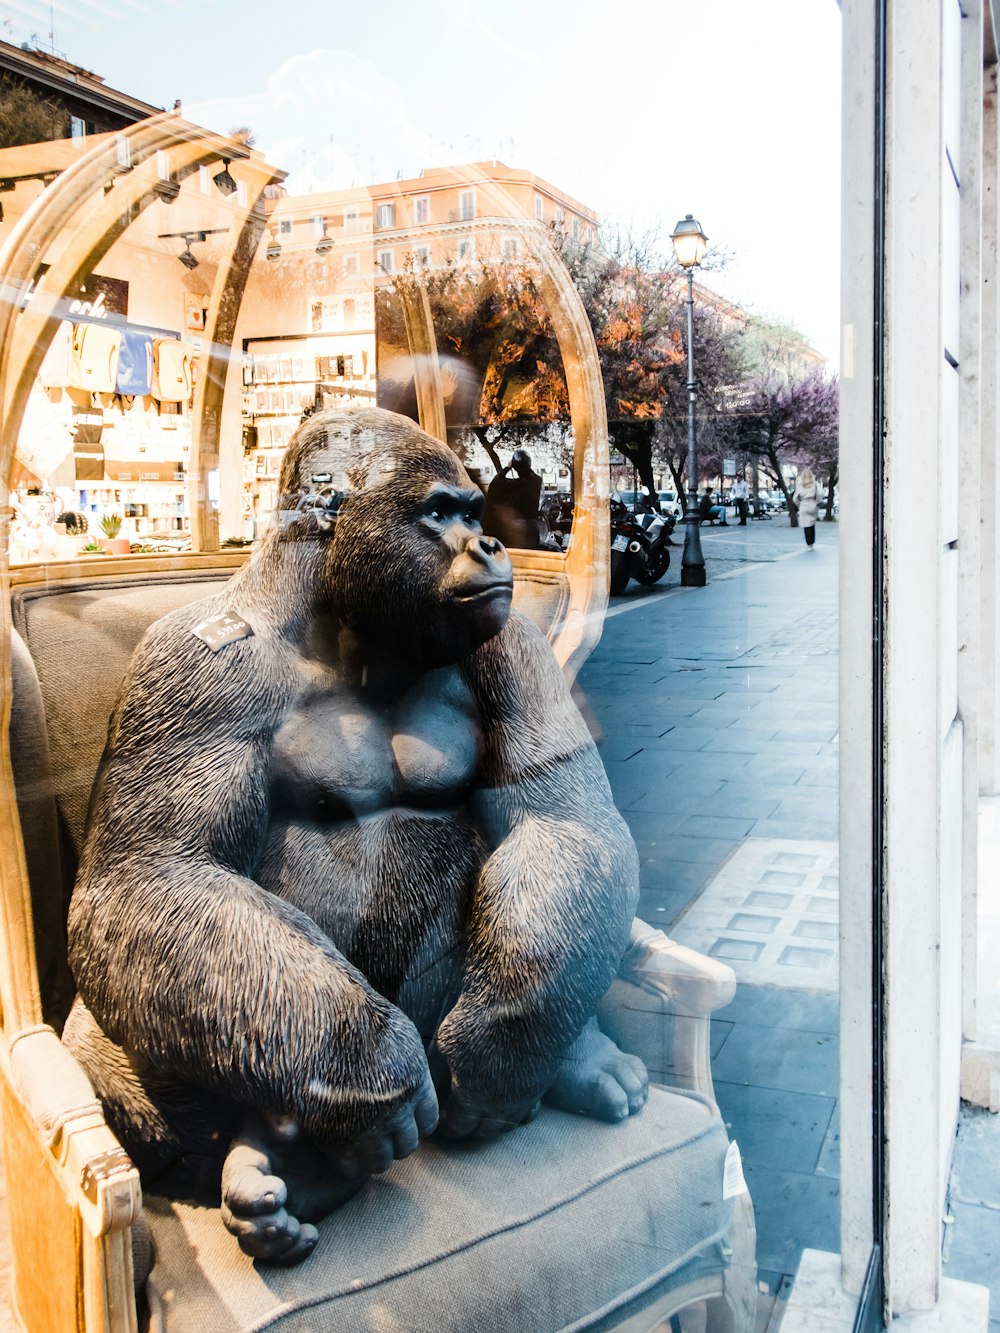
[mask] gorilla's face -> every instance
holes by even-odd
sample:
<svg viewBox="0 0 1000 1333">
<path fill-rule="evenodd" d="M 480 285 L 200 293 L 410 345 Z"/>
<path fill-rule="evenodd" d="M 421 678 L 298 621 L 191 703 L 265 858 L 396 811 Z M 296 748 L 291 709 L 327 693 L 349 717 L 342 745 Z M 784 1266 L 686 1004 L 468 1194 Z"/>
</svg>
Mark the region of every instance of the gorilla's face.
<svg viewBox="0 0 1000 1333">
<path fill-rule="evenodd" d="M 375 486 L 351 496 L 338 517 L 332 548 L 331 576 L 334 601 L 343 620 L 360 635 L 425 669 L 460 661 L 503 629 L 511 607 L 513 578 L 510 558 L 500 542 L 482 534 L 483 497 L 451 453 L 443 448 L 437 457 L 411 458 Z"/>
</svg>

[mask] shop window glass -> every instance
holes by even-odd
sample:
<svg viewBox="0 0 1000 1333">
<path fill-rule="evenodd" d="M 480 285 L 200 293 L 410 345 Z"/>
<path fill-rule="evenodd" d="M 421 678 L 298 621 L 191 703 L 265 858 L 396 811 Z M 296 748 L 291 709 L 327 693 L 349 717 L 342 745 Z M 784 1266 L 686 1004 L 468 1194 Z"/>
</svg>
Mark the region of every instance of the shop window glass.
<svg viewBox="0 0 1000 1333">
<path fill-rule="evenodd" d="M 452 695 L 426 708 L 416 695 L 449 672 L 420 613 L 410 610 L 353 676 L 347 660 L 376 611 L 366 603 L 307 640 L 285 625 L 294 696 L 321 704 L 287 704 L 282 748 L 264 755 L 279 788 L 260 788 L 261 852 L 243 868 L 278 898 L 319 859 L 333 883 L 346 842 L 374 898 L 395 874 L 433 916 L 443 873 L 467 913 L 477 912 L 481 867 L 529 809 L 532 848 L 483 899 L 522 873 L 532 890 L 508 912 L 512 932 L 538 926 L 535 905 L 548 893 L 569 924 L 554 946 L 532 940 L 508 985 L 543 984 L 554 953 L 582 985 L 591 935 L 610 952 L 599 1019 L 624 1052 L 583 1053 L 596 1119 L 569 1096 L 490 1148 L 423 1149 L 406 1227 L 423 1255 L 535 1226 L 530 1247 L 488 1257 L 501 1299 L 524 1299 L 526 1329 L 546 1286 L 563 1328 L 617 1302 L 636 1315 L 654 1290 L 663 1328 L 700 1331 L 721 1299 L 739 1333 L 776 1327 L 802 1250 L 838 1251 L 838 511 L 835 390 L 806 334 L 754 319 L 714 289 L 708 266 L 694 281 L 697 477 L 689 477 L 687 279 L 671 253 L 618 249 L 587 220 L 554 205 L 555 229 L 544 228 L 545 200 L 503 163 L 436 167 L 440 179 L 385 180 L 298 197 L 259 150 L 232 155 L 233 197 L 211 185 L 232 142 L 192 131 L 191 144 L 149 147 L 161 193 L 101 249 L 82 212 L 46 250 L 34 283 L 66 273 L 60 244 L 101 254 L 76 290 L 60 293 L 44 356 L 28 377 L 16 450 L 10 560 L 24 587 L 192 571 L 224 599 L 225 580 L 273 560 L 299 560 L 301 580 L 390 474 L 401 478 L 383 540 L 402 561 L 407 528 L 463 523 L 510 578 L 526 662 L 542 654 L 549 677 L 508 671 L 499 653 L 483 677 L 447 676 Z M 764 425 L 772 398 L 807 383 L 827 413 L 823 445 L 768 453 Z M 379 910 L 349 921 L 351 964 L 374 971 L 396 1002 L 411 982 L 410 965 L 378 937 Z M 409 453 L 373 461 L 335 413 L 380 408 L 410 420 Z M 466 508 L 444 493 L 420 509 L 402 506 L 419 427 L 436 440 L 435 464 Z M 387 827 L 402 820 L 414 845 L 405 872 L 364 861 Z M 202 640 L 223 671 L 250 640 L 236 614 Z M 548 1015 L 524 1031 L 505 1078 L 549 1052 Z M 509 737 L 479 716 L 499 696 L 524 703 Z M 375 198 L 388 188 L 426 243 L 379 245 L 397 224 L 396 204 Z M 446 988 L 416 1015 L 429 1041 L 458 996 Z M 472 947 L 464 937 L 426 944 L 429 973 Z M 315 769 L 331 736 L 359 771 Z M 311 430 L 328 431 L 306 471 L 288 469 Z M 635 888 L 635 902 L 584 901 L 618 878 Z M 399 1320 L 435 1324 L 434 1304 L 417 1291 Z M 705 586 L 686 586 L 685 540 L 704 556 Z M 443 1090 L 450 1079 L 447 1030 L 429 1058 Z M 5 229 L 27 212 L 27 189 L 3 195 Z M 625 920 L 614 950 L 593 920 L 606 911 Z M 25 329 L 40 305 L 28 283 L 18 293 Z M 141 190 L 140 172 L 121 171 L 107 191 Z M 351 1245 L 364 1227 L 360 1206 L 341 1215 Z M 548 1280 L 533 1261 L 544 1245 L 557 1247 Z M 266 986 L 247 1000 L 249 1024 L 271 998 Z M 458 1164 L 459 1184 L 429 1164 L 434 1154 Z M 526 1122 L 537 1108 L 534 1083 L 515 1108 Z M 641 1050 L 653 1087 L 648 1099 L 631 1051 Z M 238 295 L 232 328 L 220 316 L 226 291 Z M 258 226 L 257 249 L 236 243 L 242 227 Z M 451 201 L 432 222 L 429 188 Z M 99 756 L 76 776 L 89 794 Z M 575 200 L 573 182 L 541 183 Z M 574 1220 L 573 1198 L 599 1209 Z M 106 180 L 95 181 L 90 204 L 102 205 Z M 543 1220 L 566 1210 L 561 1233 Z"/>
</svg>

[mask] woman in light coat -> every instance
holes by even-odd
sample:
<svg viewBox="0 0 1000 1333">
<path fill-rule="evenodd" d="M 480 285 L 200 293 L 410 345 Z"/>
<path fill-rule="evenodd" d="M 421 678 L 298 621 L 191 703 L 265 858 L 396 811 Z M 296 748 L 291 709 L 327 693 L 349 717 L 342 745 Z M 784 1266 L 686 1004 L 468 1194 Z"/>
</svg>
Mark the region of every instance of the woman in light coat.
<svg viewBox="0 0 1000 1333">
<path fill-rule="evenodd" d="M 819 500 L 819 488 L 811 469 L 805 468 L 799 475 L 792 499 L 798 508 L 799 522 L 803 530 L 807 547 L 812 549 L 815 539 Z"/>
</svg>

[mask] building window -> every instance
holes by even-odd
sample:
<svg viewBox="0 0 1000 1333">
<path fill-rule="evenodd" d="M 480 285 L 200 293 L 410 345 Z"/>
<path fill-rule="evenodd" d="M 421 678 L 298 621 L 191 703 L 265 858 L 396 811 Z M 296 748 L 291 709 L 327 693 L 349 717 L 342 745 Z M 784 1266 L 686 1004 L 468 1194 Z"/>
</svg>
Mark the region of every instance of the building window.
<svg viewBox="0 0 1000 1333">
<path fill-rule="evenodd" d="M 419 268 L 425 268 L 429 267 L 430 259 L 430 248 L 426 245 L 414 246 L 413 255 L 414 267 Z"/>
<path fill-rule="evenodd" d="M 352 234 L 358 232 L 358 212 L 355 210 L 346 210 L 344 216 L 344 227 L 345 233 Z"/>
<path fill-rule="evenodd" d="M 70 138 L 77 139 L 85 137 L 87 130 L 85 119 L 75 116 L 70 116 Z"/>
<path fill-rule="evenodd" d="M 311 218 L 314 236 L 318 239 L 326 236 L 325 219 L 322 215 L 316 215 Z"/>
<path fill-rule="evenodd" d="M 460 193 L 460 220 L 464 221 L 474 219 L 476 215 L 475 206 L 475 190 L 465 190 Z"/>
<path fill-rule="evenodd" d="M 280 234 L 287 235 L 291 234 L 292 230 L 292 221 L 289 219 L 281 219 L 279 225 Z"/>
<path fill-rule="evenodd" d="M 359 275 L 359 259 L 357 253 L 349 253 L 344 255 L 343 260 L 343 272 L 345 276 Z"/>
<path fill-rule="evenodd" d="M 517 260 L 519 256 L 519 244 L 517 238 L 513 237 L 505 237 L 501 239 L 500 249 L 501 258 L 505 261 L 512 262 Z"/>
<path fill-rule="evenodd" d="M 415 199 L 414 204 L 414 225 L 423 225 L 430 222 L 430 202 L 428 196 L 423 196 Z"/>
<path fill-rule="evenodd" d="M 535 219 L 539 221 L 544 221 L 544 201 L 541 195 L 535 195 L 534 202 L 534 211 Z"/>
<path fill-rule="evenodd" d="M 581 237 L 580 218 L 574 217 L 572 221 L 572 236 L 575 241 L 579 241 Z"/>
<path fill-rule="evenodd" d="M 377 255 L 377 265 L 383 273 L 392 274 L 395 270 L 394 251 L 390 249 L 388 250 L 380 250 Z"/>
<path fill-rule="evenodd" d="M 565 221 L 565 211 L 561 206 L 557 205 L 555 209 L 555 221 L 557 226 L 563 226 Z"/>
<path fill-rule="evenodd" d="M 375 225 L 376 229 L 386 229 L 395 227 L 395 203 L 389 202 L 376 205 Z"/>
<path fill-rule="evenodd" d="M 456 253 L 456 258 L 459 263 L 467 263 L 472 262 L 475 258 L 475 241 L 470 237 L 458 241 Z"/>
</svg>

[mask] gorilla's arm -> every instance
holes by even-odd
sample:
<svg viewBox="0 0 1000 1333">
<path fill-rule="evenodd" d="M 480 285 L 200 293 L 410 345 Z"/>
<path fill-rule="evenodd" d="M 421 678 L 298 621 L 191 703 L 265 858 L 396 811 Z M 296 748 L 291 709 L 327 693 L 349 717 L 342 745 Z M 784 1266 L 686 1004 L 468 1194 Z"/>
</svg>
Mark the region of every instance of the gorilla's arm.
<svg viewBox="0 0 1000 1333">
<path fill-rule="evenodd" d="M 151 1066 L 258 1110 L 292 1112 L 320 1142 L 368 1127 L 403 1104 L 426 1079 L 426 1058 L 414 1027 L 349 965 L 309 917 L 260 888 L 251 878 L 266 830 L 271 740 L 295 688 L 291 663 L 277 636 L 262 632 L 214 653 L 191 633 L 183 614 L 154 625 L 139 647 L 114 716 L 91 807 L 86 845 L 70 909 L 70 960 L 83 1000 L 112 1040 Z"/>
<path fill-rule="evenodd" d="M 613 978 L 627 942 L 638 895 L 638 859 L 630 833 L 614 806 L 604 769 L 547 641 L 531 623 L 513 614 L 505 630 L 476 653 L 468 673 L 484 727 L 485 750 L 476 800 L 477 815 L 492 851 L 481 872 L 471 911 L 467 965 L 461 998 L 441 1026 L 437 1041 L 449 1064 L 460 1102 L 491 1105 L 533 1102 L 546 1090 L 557 1069 L 558 1057 L 581 1032 Z"/>
</svg>

